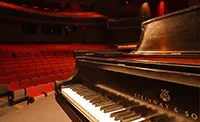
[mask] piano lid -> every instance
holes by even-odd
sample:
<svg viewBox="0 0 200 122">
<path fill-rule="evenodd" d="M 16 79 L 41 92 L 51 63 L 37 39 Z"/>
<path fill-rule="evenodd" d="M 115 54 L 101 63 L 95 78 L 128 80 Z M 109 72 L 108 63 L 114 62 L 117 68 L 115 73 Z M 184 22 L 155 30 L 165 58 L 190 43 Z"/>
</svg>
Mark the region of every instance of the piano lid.
<svg viewBox="0 0 200 122">
<path fill-rule="evenodd" d="M 200 52 L 200 5 L 199 5 L 197 6 L 196 6 L 185 9 L 175 12 L 159 17 L 146 21 L 142 23 L 142 32 L 139 45 L 138 45 L 136 50 L 131 52 L 130 54 L 149 55 L 181 55 L 183 54 L 199 56 Z"/>
</svg>

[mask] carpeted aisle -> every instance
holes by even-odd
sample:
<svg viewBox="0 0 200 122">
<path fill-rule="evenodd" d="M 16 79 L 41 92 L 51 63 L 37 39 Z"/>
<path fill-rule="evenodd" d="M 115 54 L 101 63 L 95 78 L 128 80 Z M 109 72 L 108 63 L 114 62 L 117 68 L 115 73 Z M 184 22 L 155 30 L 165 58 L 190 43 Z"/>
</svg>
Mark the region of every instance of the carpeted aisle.
<svg viewBox="0 0 200 122">
<path fill-rule="evenodd" d="M 0 122 L 72 122 L 66 114 L 62 109 L 57 103 L 54 95 L 52 95 L 34 103 L 23 108 L 10 113 L 2 117 L 0 117 Z"/>
</svg>

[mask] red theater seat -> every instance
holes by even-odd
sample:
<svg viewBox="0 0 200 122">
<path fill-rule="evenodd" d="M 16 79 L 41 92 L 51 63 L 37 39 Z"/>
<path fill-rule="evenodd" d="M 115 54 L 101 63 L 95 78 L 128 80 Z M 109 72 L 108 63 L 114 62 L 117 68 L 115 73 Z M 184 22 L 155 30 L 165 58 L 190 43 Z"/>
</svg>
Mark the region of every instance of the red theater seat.
<svg viewBox="0 0 200 122">
<path fill-rule="evenodd" d="M 42 76 L 41 79 L 43 79 L 44 83 L 53 82 L 55 81 L 51 79 L 51 76 Z"/>
<path fill-rule="evenodd" d="M 12 68 L 16 69 L 21 67 L 20 66 L 19 64 L 18 64 L 12 64 Z"/>
<path fill-rule="evenodd" d="M 28 63 L 20 63 L 20 67 L 23 68 L 28 68 L 29 67 Z"/>
<path fill-rule="evenodd" d="M 36 67 L 43 67 L 43 63 L 41 62 L 36 62 Z"/>
<path fill-rule="evenodd" d="M 43 82 L 41 78 L 37 77 L 31 79 L 34 85 L 38 85 L 43 84 Z"/>
<path fill-rule="evenodd" d="M 47 97 L 49 94 L 55 93 L 54 92 L 52 83 L 48 83 L 46 84 L 42 84 L 41 86 L 41 90 L 43 94 L 44 92 Z"/>
<path fill-rule="evenodd" d="M 27 68 L 25 69 L 27 73 L 28 72 L 34 72 L 36 70 L 35 67 L 31 67 L 33 68 Z"/>
<path fill-rule="evenodd" d="M 60 69 L 59 68 L 55 68 L 54 70 L 53 68 L 54 74 L 58 74 L 61 73 Z"/>
<path fill-rule="evenodd" d="M 3 76 L 5 76 L 5 74 L 1 69 L 0 71 L 0 77 Z"/>
<path fill-rule="evenodd" d="M 68 72 L 68 69 L 67 68 L 63 68 L 61 67 L 60 69 L 62 73 Z"/>
<path fill-rule="evenodd" d="M 15 72 L 18 74 L 25 73 L 26 71 L 26 69 L 24 68 L 17 68 L 19 69 L 15 69 Z"/>
<path fill-rule="evenodd" d="M 37 86 L 33 86 L 27 89 L 28 102 L 27 100 L 28 104 L 30 103 L 34 103 L 33 102 L 45 97 L 45 95 L 41 93 L 40 88 Z"/>
<path fill-rule="evenodd" d="M 46 66 L 50 65 L 49 62 L 43 62 L 43 65 Z"/>
<path fill-rule="evenodd" d="M 17 77 L 15 73 L 14 75 L 9 75 L 6 77 L 6 81 L 9 83 L 16 81 L 17 81 Z"/>
<path fill-rule="evenodd" d="M 21 80 L 19 81 L 27 79 L 27 77 L 26 73 L 21 73 L 19 74 L 18 75 L 18 80 Z"/>
<path fill-rule="evenodd" d="M 22 80 L 21 83 L 21 87 L 24 88 L 32 87 L 33 86 L 31 81 L 29 80 L 31 79 L 25 79 L 27 80 Z"/>
<path fill-rule="evenodd" d="M 5 64 L 0 67 L 5 71 L 6 70 L 10 70 L 11 69 L 10 62 L 9 64 Z"/>
<path fill-rule="evenodd" d="M 9 89 L 8 98 L 10 103 L 13 104 L 15 102 L 22 100 L 26 97 L 25 94 L 25 89 L 24 89 L 20 87 L 20 83 L 17 81 L 13 82 L 12 81 L 9 85 L 8 83 L 8 91 Z"/>
<path fill-rule="evenodd" d="M 45 76 L 45 74 L 44 70 L 41 70 L 37 71 L 37 76 L 42 77 L 40 76 Z"/>
<path fill-rule="evenodd" d="M 36 66 L 35 63 L 29 63 L 29 67 L 32 68 L 34 68 Z"/>
<path fill-rule="evenodd" d="M 56 74 L 52 75 L 51 76 L 51 77 L 53 81 L 60 80 L 61 80 L 61 77 L 58 75 L 54 75 Z"/>
<path fill-rule="evenodd" d="M 65 73 L 61 75 L 61 79 L 64 80 L 70 77 L 70 74 L 69 73 Z"/>
<path fill-rule="evenodd" d="M 12 69 L 7 69 L 4 71 L 6 75 L 11 75 L 15 74 L 15 71 Z"/>
<path fill-rule="evenodd" d="M 46 69 L 45 72 L 46 75 L 49 76 L 47 75 L 52 75 L 53 74 L 52 69 Z"/>
<path fill-rule="evenodd" d="M 37 77 L 36 72 L 34 70 L 33 72 L 29 72 L 27 73 L 28 77 L 28 78 L 32 79 L 31 78 Z"/>
</svg>

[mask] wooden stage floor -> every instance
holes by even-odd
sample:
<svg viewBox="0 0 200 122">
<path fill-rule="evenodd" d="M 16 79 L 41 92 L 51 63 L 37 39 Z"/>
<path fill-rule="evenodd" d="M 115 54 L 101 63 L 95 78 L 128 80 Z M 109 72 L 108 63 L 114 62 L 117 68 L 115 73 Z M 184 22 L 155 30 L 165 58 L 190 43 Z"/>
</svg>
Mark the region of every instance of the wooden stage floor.
<svg viewBox="0 0 200 122">
<path fill-rule="evenodd" d="M 32 104 L 28 105 L 23 108 L 17 110 L 6 115 L 2 117 L 0 117 L 0 122 L 38 122 L 72 122 L 67 115 L 57 103 L 55 99 L 54 93 L 44 99 L 42 99 Z"/>
</svg>

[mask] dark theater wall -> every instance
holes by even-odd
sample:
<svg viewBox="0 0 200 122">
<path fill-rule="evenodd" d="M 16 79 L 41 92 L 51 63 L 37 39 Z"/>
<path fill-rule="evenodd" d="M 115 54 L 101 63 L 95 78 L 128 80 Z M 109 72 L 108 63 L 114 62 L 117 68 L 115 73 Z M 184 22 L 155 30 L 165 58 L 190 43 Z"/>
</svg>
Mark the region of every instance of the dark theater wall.
<svg viewBox="0 0 200 122">
<path fill-rule="evenodd" d="M 74 0 L 77 1 L 82 1 L 83 4 L 83 1 L 88 4 L 93 4 L 94 6 L 94 11 L 102 13 L 107 15 L 110 16 L 117 14 L 121 14 L 134 13 L 137 15 L 139 14 L 141 5 L 146 2 L 148 2 L 149 5 L 151 10 L 152 17 L 156 17 L 158 12 L 158 8 L 161 1 L 164 1 L 165 4 L 168 12 L 169 13 L 182 9 L 187 8 L 187 7 L 195 5 L 200 4 L 199 0 L 162 0 L 106 0 L 108 1 L 102 0 Z M 126 1 L 128 1 L 128 4 L 126 4 Z"/>
<path fill-rule="evenodd" d="M 190 6 L 199 5 L 200 4 L 200 0 L 188 0 L 188 5 Z"/>
<path fill-rule="evenodd" d="M 21 25 L 23 25 L 19 23 L 11 24 L 5 23 L 1 23 L 0 26 L 1 30 L 0 35 L 1 40 L 3 40 L 0 42 L 11 42 L 15 43 L 22 42 L 28 43 L 30 42 L 34 43 L 35 41 L 35 43 L 39 42 L 44 43 L 63 42 L 67 42 L 68 41 L 70 42 L 72 40 L 71 37 L 57 36 L 55 35 L 51 36 L 41 35 L 37 33 L 38 34 L 23 34 L 22 32 Z"/>
<path fill-rule="evenodd" d="M 181 1 L 179 0 L 148 0 L 148 3 L 150 7 L 152 18 L 156 17 L 158 16 L 158 12 L 159 4 L 163 1 L 165 6 L 164 5 L 166 12 L 165 14 L 180 10 L 188 7 L 188 0 L 181 0 Z"/>
<path fill-rule="evenodd" d="M 9 20 L 7 21 L 1 21 L 0 24 L 0 43 L 10 43 L 8 42 L 17 43 L 21 43 L 19 42 L 26 43 L 80 43 L 104 43 L 106 28 L 102 28 L 96 27 L 97 28 L 91 27 L 91 30 L 90 27 L 89 27 L 84 30 L 83 31 L 83 27 L 77 27 L 73 30 L 67 33 L 65 33 L 65 25 L 62 25 L 62 30 L 61 35 L 43 35 L 41 31 L 41 25 L 46 25 L 37 23 L 37 32 L 34 34 L 24 34 L 22 31 L 22 25 L 27 22 L 14 22 L 13 20 Z"/>
<path fill-rule="evenodd" d="M 93 4 L 94 8 L 94 11 L 104 14 L 108 15 L 109 16 L 114 16 L 116 15 L 117 17 L 117 14 L 120 15 L 127 13 L 138 13 L 139 11 L 140 1 L 138 0 L 134 0 L 136 1 L 132 4 L 125 4 L 126 0 L 81 0 L 88 4 Z"/>
</svg>

